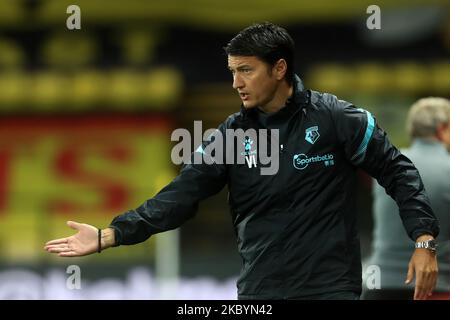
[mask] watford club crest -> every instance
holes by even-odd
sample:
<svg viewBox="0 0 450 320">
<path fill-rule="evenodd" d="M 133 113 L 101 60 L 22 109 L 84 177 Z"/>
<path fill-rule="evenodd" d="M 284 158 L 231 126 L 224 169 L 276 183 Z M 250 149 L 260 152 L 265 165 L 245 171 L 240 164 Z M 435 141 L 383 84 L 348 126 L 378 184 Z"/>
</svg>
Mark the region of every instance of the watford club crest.
<svg viewBox="0 0 450 320">
<path fill-rule="evenodd" d="M 314 126 L 305 130 L 306 135 L 305 136 L 305 140 L 310 143 L 313 144 L 317 141 L 320 136 L 320 135 L 318 131 L 318 126 Z"/>
</svg>

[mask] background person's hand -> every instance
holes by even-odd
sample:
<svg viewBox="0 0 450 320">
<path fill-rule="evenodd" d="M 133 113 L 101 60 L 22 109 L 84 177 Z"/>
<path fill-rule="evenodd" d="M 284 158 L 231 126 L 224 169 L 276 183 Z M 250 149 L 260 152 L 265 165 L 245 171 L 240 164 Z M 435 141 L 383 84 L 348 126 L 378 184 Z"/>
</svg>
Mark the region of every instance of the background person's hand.
<svg viewBox="0 0 450 320">
<path fill-rule="evenodd" d="M 408 272 L 407 277 L 405 283 L 408 284 L 412 282 L 415 273 L 416 280 L 414 296 L 414 300 L 424 300 L 431 296 L 433 292 L 436 285 L 438 273 L 438 266 L 437 261 L 436 254 L 427 249 L 420 248 L 415 250 L 408 265 Z"/>
<path fill-rule="evenodd" d="M 74 222 L 75 221 L 68 221 L 67 224 L 70 227 L 78 231 L 76 234 L 66 238 L 62 238 L 49 241 L 46 243 L 45 248 L 48 252 L 57 254 L 62 257 L 74 257 L 88 255 L 97 252 L 98 248 L 98 229 L 95 227 L 87 224 Z"/>
</svg>

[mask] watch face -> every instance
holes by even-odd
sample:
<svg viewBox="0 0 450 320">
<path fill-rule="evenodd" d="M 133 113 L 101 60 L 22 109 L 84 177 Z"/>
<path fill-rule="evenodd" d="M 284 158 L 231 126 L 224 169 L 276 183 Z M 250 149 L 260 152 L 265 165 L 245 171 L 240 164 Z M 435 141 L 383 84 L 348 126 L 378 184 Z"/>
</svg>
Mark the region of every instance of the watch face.
<svg viewBox="0 0 450 320">
<path fill-rule="evenodd" d="M 427 242 L 428 246 L 428 248 L 433 249 L 437 248 L 436 247 L 436 242 L 435 240 L 431 240 Z"/>
</svg>

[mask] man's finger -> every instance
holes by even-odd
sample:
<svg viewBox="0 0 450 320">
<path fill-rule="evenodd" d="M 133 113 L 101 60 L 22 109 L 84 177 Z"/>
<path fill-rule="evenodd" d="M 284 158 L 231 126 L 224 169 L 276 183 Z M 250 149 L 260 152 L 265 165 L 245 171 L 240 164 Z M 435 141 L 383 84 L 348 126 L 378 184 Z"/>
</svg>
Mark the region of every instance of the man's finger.
<svg viewBox="0 0 450 320">
<path fill-rule="evenodd" d="M 415 299 L 418 300 L 423 300 L 427 299 L 429 292 L 432 291 L 434 278 L 432 273 L 430 272 L 425 272 L 421 271 L 416 274 L 416 284 Z"/>
<path fill-rule="evenodd" d="M 67 252 L 74 251 L 71 248 L 67 247 L 51 247 L 53 248 L 49 248 L 48 251 L 52 253 L 58 253 Z"/>
<path fill-rule="evenodd" d="M 422 271 L 417 271 L 415 275 L 416 281 L 414 296 L 414 300 L 421 300 L 423 295 L 424 287 L 424 283 L 425 281 L 424 276 Z"/>
<path fill-rule="evenodd" d="M 408 267 L 407 278 L 406 276 L 405 284 L 410 284 L 413 279 L 414 273 L 414 269 L 412 265 L 410 264 Z"/>
<path fill-rule="evenodd" d="M 69 251 L 67 252 L 63 252 L 59 253 L 59 256 L 62 257 L 76 257 L 81 255 L 79 254 L 74 251 Z"/>
<path fill-rule="evenodd" d="M 423 285 L 422 295 L 419 299 L 426 300 L 430 291 L 432 286 L 431 281 L 431 275 L 428 273 L 424 273 L 423 278 L 424 278 Z"/>
<path fill-rule="evenodd" d="M 59 244 L 55 245 L 50 245 L 45 247 L 45 248 L 48 252 L 48 250 L 56 249 L 69 248 L 69 245 L 65 244 Z"/>
<path fill-rule="evenodd" d="M 425 275 L 426 283 L 425 288 L 424 299 L 426 299 L 430 296 L 431 296 L 434 290 L 434 288 L 436 285 L 437 276 L 437 272 L 435 271 L 428 271 Z"/>
<path fill-rule="evenodd" d="M 417 286 L 416 284 L 414 295 L 414 300 L 423 300 L 424 294 L 424 290 L 423 286 Z"/>
<path fill-rule="evenodd" d="M 55 239 L 47 242 L 45 245 L 46 246 L 59 244 L 66 243 L 68 242 L 68 238 L 61 238 L 59 239 Z"/>
<path fill-rule="evenodd" d="M 71 228 L 75 230 L 79 230 L 81 226 L 81 224 L 73 221 L 67 221 L 67 225 Z"/>
<path fill-rule="evenodd" d="M 435 291 L 436 283 L 436 281 L 435 281 L 428 295 L 428 296 L 432 296 L 434 291 Z"/>
<path fill-rule="evenodd" d="M 427 298 L 432 295 L 435 289 L 437 281 L 437 271 L 430 273 L 430 288 L 428 292 Z"/>
</svg>

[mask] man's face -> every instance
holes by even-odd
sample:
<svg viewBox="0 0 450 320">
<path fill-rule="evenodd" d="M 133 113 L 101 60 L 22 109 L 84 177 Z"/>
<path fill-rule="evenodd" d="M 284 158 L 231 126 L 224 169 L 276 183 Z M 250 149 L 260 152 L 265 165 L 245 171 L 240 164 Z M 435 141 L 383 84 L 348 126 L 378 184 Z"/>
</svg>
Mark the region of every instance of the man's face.
<svg viewBox="0 0 450 320">
<path fill-rule="evenodd" d="M 246 109 L 257 107 L 263 108 L 273 100 L 280 82 L 277 78 L 276 71 L 268 64 L 262 61 L 258 58 L 254 56 L 234 56 L 228 55 L 228 66 L 233 75 L 233 88 L 237 90 L 242 101 L 243 105 Z"/>
</svg>

